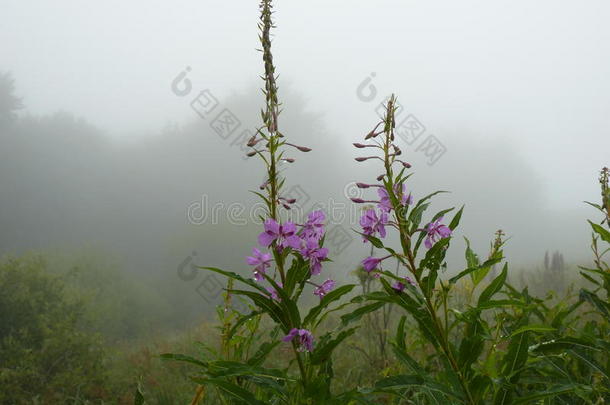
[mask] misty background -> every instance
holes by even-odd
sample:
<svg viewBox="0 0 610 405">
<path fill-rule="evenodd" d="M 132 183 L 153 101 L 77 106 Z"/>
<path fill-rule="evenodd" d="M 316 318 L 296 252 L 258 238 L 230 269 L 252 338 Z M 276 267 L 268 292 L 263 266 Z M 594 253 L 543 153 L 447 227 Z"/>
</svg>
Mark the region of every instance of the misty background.
<svg viewBox="0 0 610 405">
<path fill-rule="evenodd" d="M 209 311 L 216 301 L 217 290 L 201 295 L 202 275 L 185 281 L 178 269 L 186 263 L 214 266 L 249 274 L 244 258 L 255 244 L 260 228 L 246 215 L 257 200 L 250 192 L 263 182 L 263 166 L 257 159 L 245 159 L 239 134 L 260 124 L 262 62 L 257 40 L 258 1 L 184 1 L 151 6 L 142 1 L 93 3 L 28 1 L 2 1 L 0 36 L 4 50 L 0 65 L 5 84 L 14 79 L 13 91 L 24 106 L 0 126 L 0 253 L 18 255 L 34 249 L 62 257 L 101 256 L 165 302 L 164 310 L 187 321 Z M 381 168 L 372 161 L 359 164 L 352 159 L 361 154 L 352 147 L 376 124 L 378 105 L 393 91 L 407 114 L 413 114 L 426 129 L 421 139 L 433 134 L 447 151 L 432 165 L 416 144 L 401 144 L 405 158 L 414 165 L 410 187 L 416 199 L 437 189 L 452 191 L 434 201 L 436 210 L 466 204 L 462 224 L 452 246 L 449 272 L 464 269 L 462 236 L 467 236 L 481 255 L 485 255 L 494 232 L 501 228 L 510 238 L 506 251 L 511 266 L 536 269 L 547 250 L 560 250 L 570 264 L 589 262 L 589 230 L 585 219 L 596 215 L 582 200 L 598 201 L 597 172 L 608 163 L 610 113 L 608 2 L 437 1 L 315 2 L 279 2 L 276 7 L 277 30 L 273 47 L 284 111 L 280 117 L 281 130 L 292 142 L 314 148 L 309 154 L 295 153 L 296 163 L 286 166 L 287 188 L 298 186 L 307 193 L 309 205 L 331 201 L 351 207 L 345 191 L 353 181 L 373 182 Z M 353 239 L 330 253 L 329 274 L 344 280 L 369 250 L 350 229 L 358 226 L 346 220 L 340 225 Z M 216 114 L 226 107 L 240 122 L 239 128 L 223 139 L 210 126 Z M 190 103 L 206 88 L 220 104 L 210 115 L 199 116 Z M 192 90 L 181 97 L 172 90 L 172 82 L 184 71 Z M 194 204 L 210 215 L 194 224 L 187 213 Z M 243 204 L 246 210 L 236 225 L 231 203 Z M 362 84 L 370 96 L 362 98 Z"/>
</svg>

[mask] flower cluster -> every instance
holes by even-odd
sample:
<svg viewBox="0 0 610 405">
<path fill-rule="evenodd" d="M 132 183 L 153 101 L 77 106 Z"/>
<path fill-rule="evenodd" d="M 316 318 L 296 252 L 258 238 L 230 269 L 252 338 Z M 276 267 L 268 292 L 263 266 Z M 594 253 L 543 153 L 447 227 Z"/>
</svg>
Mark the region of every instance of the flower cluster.
<svg viewBox="0 0 610 405">
<path fill-rule="evenodd" d="M 327 259 L 328 249 L 319 245 L 325 233 L 324 225 L 325 214 L 318 210 L 310 213 L 306 222 L 300 226 L 301 230 L 297 232 L 297 225 L 289 221 L 282 224 L 271 218 L 267 219 L 264 223 L 264 230 L 258 237 L 258 241 L 261 246 L 269 248 L 274 242 L 279 254 L 285 249 L 290 249 L 304 259 L 309 261 L 310 272 L 312 276 L 320 275 L 322 268 L 322 262 Z M 272 253 L 263 253 L 257 248 L 253 248 L 252 256 L 248 256 L 246 260 L 249 265 L 254 266 L 253 275 L 256 281 L 264 281 L 266 270 L 270 268 L 272 260 Z M 322 286 L 316 286 L 315 295 L 322 296 L 334 288 L 335 282 L 328 279 Z"/>
<path fill-rule="evenodd" d="M 429 249 L 441 239 L 451 236 L 452 230 L 445 225 L 441 224 L 442 216 L 422 228 L 411 232 L 406 224 L 408 207 L 412 205 L 414 201 L 413 195 L 407 188 L 405 181 L 409 176 L 403 176 L 404 170 L 411 168 L 410 164 L 397 158 L 402 154 L 401 150 L 394 142 L 395 138 L 394 131 L 394 116 L 396 108 L 396 100 L 393 95 L 389 100 L 386 107 L 386 115 L 383 121 L 379 122 L 372 131 L 367 134 L 364 139 L 370 143 L 353 143 L 357 149 L 371 148 L 380 150 L 381 156 L 366 156 L 354 158 L 359 162 L 375 159 L 384 162 L 385 172 L 378 176 L 376 184 L 356 183 L 357 187 L 361 189 L 377 188 L 378 200 L 367 200 L 358 197 L 350 198 L 354 203 L 363 204 L 373 204 L 372 208 L 365 209 L 359 222 L 362 230 L 363 239 L 365 243 L 372 237 L 385 238 L 387 234 L 386 227 L 390 226 L 395 228 L 403 235 L 410 235 L 414 232 L 425 232 L 424 246 Z M 370 256 L 361 261 L 365 271 L 370 272 L 380 269 L 381 262 L 393 255 L 379 258 Z M 405 289 L 405 283 L 395 283 L 395 289 L 401 291 Z M 402 166 L 400 171 L 396 176 L 393 169 L 395 164 Z"/>
<path fill-rule="evenodd" d="M 246 258 L 247 265 L 253 266 L 253 278 L 258 282 L 263 282 L 274 261 L 274 253 L 281 257 L 285 255 L 287 249 L 296 256 L 301 258 L 308 262 L 310 276 L 316 276 L 322 273 L 322 264 L 327 258 L 329 250 L 321 245 L 325 232 L 324 222 L 326 218 L 324 213 L 318 210 L 310 213 L 305 224 L 298 224 L 288 221 L 281 223 L 272 218 L 265 219 L 263 232 L 258 235 L 258 242 L 262 247 L 270 249 L 270 252 L 264 252 L 255 247 L 252 251 L 252 255 Z M 304 350 L 311 351 L 313 346 L 313 337 L 310 332 L 304 329 L 293 328 L 283 341 L 289 341 L 298 335 L 300 347 Z M 309 280 L 307 282 L 315 287 L 313 293 L 321 299 L 335 288 L 335 280 L 328 279 L 319 285 Z M 269 286 L 265 287 L 270 298 L 276 301 L 281 301 L 280 295 L 274 287 Z M 275 282 L 279 288 L 283 288 L 281 281 Z"/>
</svg>

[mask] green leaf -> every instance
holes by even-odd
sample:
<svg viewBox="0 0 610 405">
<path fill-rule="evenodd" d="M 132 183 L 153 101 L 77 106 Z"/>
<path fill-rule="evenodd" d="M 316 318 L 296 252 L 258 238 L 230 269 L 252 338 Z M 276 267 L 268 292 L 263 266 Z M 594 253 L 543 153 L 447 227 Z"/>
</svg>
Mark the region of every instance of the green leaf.
<svg viewBox="0 0 610 405">
<path fill-rule="evenodd" d="M 527 361 L 528 353 L 529 332 L 525 331 L 512 338 L 509 344 L 508 351 L 504 356 L 502 360 L 502 375 L 508 380 L 509 384 L 502 385 L 494 397 L 494 405 L 504 405 L 512 403 L 513 392 L 514 388 L 513 387 L 517 382 L 519 378 L 521 370 Z"/>
<path fill-rule="evenodd" d="M 425 379 L 418 375 L 396 375 L 381 379 L 375 383 L 375 388 L 380 389 L 402 389 L 406 388 L 410 386 L 419 386 L 424 385 Z"/>
<path fill-rule="evenodd" d="M 395 340 L 396 342 L 396 346 L 402 350 L 406 349 L 405 340 L 406 336 L 405 335 L 405 328 L 406 316 L 401 316 L 401 317 L 397 328 Z"/>
<path fill-rule="evenodd" d="M 239 275 L 233 272 L 226 271 L 218 268 L 210 267 L 197 266 L 198 268 L 211 271 L 239 281 L 262 292 L 266 294 L 266 290 L 261 286 L 250 279 L 246 279 Z"/>
<path fill-rule="evenodd" d="M 138 385 L 136 388 L 136 391 L 134 397 L 134 405 L 144 405 L 144 397 L 139 384 Z"/>
<path fill-rule="evenodd" d="M 466 248 L 465 255 L 466 261 L 468 268 L 474 268 L 479 267 L 480 263 L 478 256 L 471 248 L 470 242 L 468 238 L 464 237 L 464 238 L 466 242 Z"/>
<path fill-rule="evenodd" d="M 507 264 L 505 264 L 502 271 L 485 289 L 479 296 L 478 305 L 484 304 L 491 299 L 493 295 L 497 293 L 502 287 L 506 281 L 507 273 L 508 269 Z"/>
<path fill-rule="evenodd" d="M 365 305 L 358 308 L 350 313 L 341 316 L 342 325 L 345 326 L 351 322 L 359 320 L 362 316 L 366 314 L 374 311 L 380 308 L 385 305 L 385 302 L 376 302 L 371 304 Z"/>
<path fill-rule="evenodd" d="M 384 248 L 383 242 L 380 239 L 370 235 L 366 235 L 362 233 L 358 232 L 357 232 L 370 242 L 376 248 L 380 249 Z"/>
<path fill-rule="evenodd" d="M 576 338 L 572 337 L 562 337 L 564 338 L 555 339 L 543 342 L 533 346 L 529 349 L 534 353 L 549 354 L 566 351 L 569 349 L 578 348 L 593 350 L 600 350 L 593 344 L 583 339 Z"/>
<path fill-rule="evenodd" d="M 581 350 L 570 350 L 569 353 L 573 356 L 577 358 L 581 361 L 586 364 L 589 369 L 593 369 L 603 375 L 606 379 L 610 379 L 609 371 L 602 366 L 591 356 L 585 352 Z"/>
<path fill-rule="evenodd" d="M 452 231 L 456 229 L 460 222 L 463 212 L 464 207 L 463 205 L 455 215 L 448 226 Z"/>
<path fill-rule="evenodd" d="M 302 285 L 306 280 L 309 276 L 309 266 L 307 262 L 299 258 L 295 258 L 292 262 L 291 266 L 288 270 L 286 274 L 286 281 L 283 289 L 288 296 L 292 296 L 293 293 L 297 285 Z"/>
<path fill-rule="evenodd" d="M 555 387 L 545 391 L 537 392 L 537 393 L 519 397 L 514 400 L 513 404 L 531 404 L 538 400 L 555 396 L 569 393 L 580 387 L 580 385 L 572 383 L 572 384 L 563 385 Z"/>
<path fill-rule="evenodd" d="M 280 341 L 274 341 L 270 342 L 266 342 L 261 345 L 251 358 L 247 360 L 247 364 L 251 366 L 261 366 L 269 354 L 275 347 L 279 345 Z"/>
<path fill-rule="evenodd" d="M 473 266 L 464 270 L 457 275 L 449 279 L 450 283 L 454 284 L 460 279 L 467 275 L 482 269 L 489 268 L 495 264 L 496 264 L 502 260 L 501 258 L 494 258 L 483 262 L 485 263 L 478 265 L 478 261 L 474 268 Z M 484 273 L 483 278 L 487 275 L 487 272 Z M 475 283 L 475 285 L 477 284 L 479 283 Z"/>
<path fill-rule="evenodd" d="M 605 242 L 610 243 L 610 232 L 605 229 L 601 226 L 592 222 L 592 221 L 588 220 L 588 221 L 596 234 L 597 233 Z"/>
<path fill-rule="evenodd" d="M 209 363 L 208 374 L 212 377 L 216 378 L 220 377 L 245 376 L 253 376 L 266 378 L 270 378 L 278 380 L 284 380 L 287 378 L 282 370 L 267 368 L 234 361 L 218 360 Z"/>
<path fill-rule="evenodd" d="M 528 331 L 537 332 L 546 332 L 555 331 L 556 329 L 557 328 L 550 327 L 543 325 L 526 325 L 519 328 L 513 332 L 512 333 L 508 338 L 512 338 L 517 335 Z"/>
<path fill-rule="evenodd" d="M 606 319 L 610 319 L 610 305 L 601 299 L 594 293 L 585 289 L 581 289 L 579 295 L 580 299 L 588 302 L 592 305 L 606 317 Z"/>
<path fill-rule="evenodd" d="M 356 284 L 350 284 L 348 285 L 344 285 L 331 291 L 321 299 L 319 304 L 311 309 L 304 319 L 303 324 L 304 326 L 311 323 L 313 324 L 320 313 L 327 307 L 332 303 L 340 299 L 344 295 L 352 291 Z"/>
<path fill-rule="evenodd" d="M 203 362 L 192 357 L 187 355 L 179 354 L 166 353 L 160 355 L 160 358 L 166 360 L 170 360 L 190 363 L 207 369 L 208 365 L 208 363 L 207 362 Z"/>
<path fill-rule="evenodd" d="M 236 323 L 232 326 L 227 335 L 227 339 L 231 339 L 242 325 L 248 321 L 263 313 L 263 311 L 254 311 L 250 313 L 239 317 Z"/>
<path fill-rule="evenodd" d="M 383 392 L 388 392 L 388 390 L 395 391 L 400 391 L 411 388 L 420 387 L 426 391 L 436 391 L 459 400 L 463 400 L 457 393 L 441 384 L 418 375 L 407 375 L 403 374 L 401 375 L 396 375 L 387 377 L 377 381 L 374 386 L 376 390 L 379 390 Z M 432 396 L 438 400 L 439 399 L 436 395 Z"/>
<path fill-rule="evenodd" d="M 286 332 L 288 330 L 293 326 L 289 320 L 291 319 L 290 314 L 287 313 L 280 308 L 275 301 L 267 297 L 267 295 L 259 294 L 255 292 L 242 290 L 229 290 L 232 293 L 246 296 L 252 300 L 256 306 L 257 306 L 267 313 L 272 319 L 281 325 Z"/>
<path fill-rule="evenodd" d="M 477 306 L 476 309 L 481 310 L 486 309 L 497 308 L 506 306 L 517 307 L 522 307 L 526 305 L 520 301 L 514 300 L 490 300 Z"/>
<path fill-rule="evenodd" d="M 327 361 L 330 357 L 334 349 L 345 339 L 350 336 L 355 332 L 357 328 L 350 328 L 352 329 L 345 330 L 339 333 L 336 338 L 328 341 L 315 348 L 310 358 L 310 363 L 313 365 L 318 365 L 323 363 Z"/>
<path fill-rule="evenodd" d="M 229 382 L 224 379 L 218 378 L 191 378 L 196 382 L 202 384 L 209 384 L 214 385 L 234 398 L 247 404 L 258 405 L 265 405 L 265 402 L 256 399 L 252 393 L 245 389 L 237 385 L 233 384 Z"/>
</svg>

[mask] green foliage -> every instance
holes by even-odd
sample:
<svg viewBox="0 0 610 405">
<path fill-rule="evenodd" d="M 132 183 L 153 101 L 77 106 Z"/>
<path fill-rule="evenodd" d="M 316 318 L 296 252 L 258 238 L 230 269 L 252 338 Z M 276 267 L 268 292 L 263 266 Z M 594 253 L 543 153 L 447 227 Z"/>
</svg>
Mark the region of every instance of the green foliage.
<svg viewBox="0 0 610 405">
<path fill-rule="evenodd" d="M 8 259 L 0 263 L 0 290 L 4 292 L 0 297 L 0 389 L 0 403 L 31 404 L 35 399 L 44 403 L 62 403 L 70 399 L 88 399 L 104 397 L 103 389 L 105 378 L 103 363 L 103 351 L 100 340 L 95 336 L 83 331 L 82 323 L 85 319 L 82 302 L 68 296 L 64 280 L 47 272 L 45 261 L 37 257 L 27 257 L 19 259 Z"/>
</svg>

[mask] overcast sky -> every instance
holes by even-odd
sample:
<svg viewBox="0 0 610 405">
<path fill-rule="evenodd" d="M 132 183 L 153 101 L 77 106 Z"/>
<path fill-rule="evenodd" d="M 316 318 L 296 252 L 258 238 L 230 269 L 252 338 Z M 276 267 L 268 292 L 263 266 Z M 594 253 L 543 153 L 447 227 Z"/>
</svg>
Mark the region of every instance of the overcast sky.
<svg viewBox="0 0 610 405">
<path fill-rule="evenodd" d="M 600 167 L 608 163 L 610 140 L 610 23 L 610 3 L 606 1 L 376 1 L 309 1 L 277 1 L 274 52 L 281 83 L 304 95 L 310 110 L 321 113 L 332 135 L 345 140 L 346 145 L 367 131 L 374 120 L 375 106 L 387 93 L 396 92 L 405 109 L 416 116 L 449 149 L 464 136 L 484 143 L 501 138 L 534 168 L 545 188 L 550 210 L 573 208 L 586 199 L 598 199 L 595 178 Z M 0 38 L 3 50 L 0 69 L 12 72 L 28 113 L 38 115 L 64 109 L 83 117 L 115 138 L 130 139 L 157 132 L 169 122 L 183 123 L 194 118 L 187 99 L 171 93 L 170 82 L 188 65 L 194 92 L 208 87 L 220 100 L 256 84 L 262 69 L 257 38 L 258 1 L 131 1 L 3 0 L 0 15 Z M 373 72 L 377 97 L 368 103 L 357 98 L 357 86 Z M 477 148 L 463 159 L 477 160 Z"/>
</svg>

